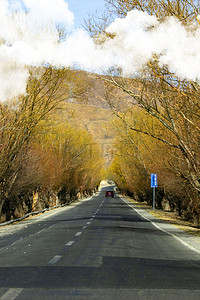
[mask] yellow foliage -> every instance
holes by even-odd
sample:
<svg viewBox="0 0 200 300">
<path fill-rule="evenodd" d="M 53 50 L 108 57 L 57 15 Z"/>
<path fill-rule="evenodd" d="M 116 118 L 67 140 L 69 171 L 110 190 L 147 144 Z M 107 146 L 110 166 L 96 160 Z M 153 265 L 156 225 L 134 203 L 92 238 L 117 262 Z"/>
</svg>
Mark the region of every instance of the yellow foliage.
<svg viewBox="0 0 200 300">
<path fill-rule="evenodd" d="M 170 186 L 174 178 L 170 164 L 172 163 L 175 169 L 177 163 L 175 154 L 177 150 L 173 149 L 161 141 L 156 138 L 153 138 L 152 136 L 165 138 L 166 137 L 173 142 L 173 136 L 170 137 L 168 132 L 161 125 L 158 120 L 147 114 L 140 108 L 136 107 L 134 110 L 130 110 L 125 114 L 123 114 L 123 118 L 127 123 L 132 124 L 132 128 L 128 127 L 122 120 L 114 121 L 113 125 L 116 127 L 116 132 L 117 132 L 115 156 L 114 160 L 109 170 L 109 176 L 118 184 L 120 188 L 128 190 L 133 193 L 138 194 L 142 193 L 145 189 L 150 187 L 150 173 L 158 173 L 159 183 L 160 187 L 167 186 L 167 182 Z M 148 131 L 149 135 L 140 133 Z M 134 128 L 142 132 L 134 131 Z M 174 151 L 174 160 L 172 154 Z"/>
<path fill-rule="evenodd" d="M 103 164 L 103 159 L 102 161 L 100 150 L 91 137 L 86 131 L 73 126 L 67 122 L 63 123 L 58 123 L 55 119 L 51 121 L 51 126 L 48 132 L 44 134 L 38 135 L 34 143 L 34 148 L 36 152 L 40 152 L 40 158 L 38 162 L 38 165 L 40 169 L 42 185 L 46 187 L 52 187 L 57 190 L 62 187 L 66 187 L 70 189 L 74 188 L 83 191 L 83 190 L 95 188 L 101 179 L 101 171 Z"/>
</svg>

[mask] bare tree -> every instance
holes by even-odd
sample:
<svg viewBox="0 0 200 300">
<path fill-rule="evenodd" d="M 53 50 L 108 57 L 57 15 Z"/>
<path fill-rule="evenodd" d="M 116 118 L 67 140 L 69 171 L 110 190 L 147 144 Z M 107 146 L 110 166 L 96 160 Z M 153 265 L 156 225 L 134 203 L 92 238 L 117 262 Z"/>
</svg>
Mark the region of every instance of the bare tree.
<svg viewBox="0 0 200 300">
<path fill-rule="evenodd" d="M 5 200 L 9 195 L 13 185 L 17 178 L 22 164 L 19 158 L 23 159 L 23 156 L 31 139 L 36 133 L 39 127 L 38 127 L 41 121 L 66 98 L 69 88 L 65 80 L 68 71 L 64 69 L 58 70 L 49 67 L 30 71 L 31 74 L 27 88 L 27 95 L 22 96 L 11 104 L 1 104 L 0 109 L 0 121 L 1 125 L 0 140 L 1 145 L 0 160 L 0 183 L 1 187 L 0 202 L 0 212 Z"/>
<path fill-rule="evenodd" d="M 107 95 L 107 99 L 115 115 L 124 123 L 124 127 L 152 138 L 171 147 L 171 154 L 176 153 L 178 163 L 173 170 L 193 191 L 199 194 L 200 190 L 200 153 L 199 149 L 200 121 L 200 107 L 199 102 L 200 98 L 200 86 L 198 82 L 183 80 L 169 70 L 166 66 L 160 67 L 158 63 L 158 59 L 155 55 L 144 67 L 141 72 L 132 75 L 132 78 L 126 78 L 122 77 L 119 69 L 113 69 L 108 76 L 100 76 L 108 86 L 114 87 L 108 89 L 111 96 Z M 147 0 L 143 1 L 137 0 L 106 0 L 107 6 L 107 14 L 111 19 L 117 16 L 124 17 L 130 10 L 137 9 L 157 17 L 161 23 L 167 16 L 174 16 L 186 27 L 194 21 L 199 13 L 200 6 L 198 1 L 178 0 L 180 1 L 160 0 Z M 163 132 L 169 133 L 164 135 L 157 132 L 155 128 L 144 128 L 138 127 L 134 120 L 126 118 L 126 109 L 134 111 L 136 106 L 140 107 L 163 127 Z M 119 90 L 129 98 L 125 102 L 125 109 L 121 110 L 119 103 Z M 99 28 L 99 32 L 104 32 L 104 27 Z"/>
</svg>

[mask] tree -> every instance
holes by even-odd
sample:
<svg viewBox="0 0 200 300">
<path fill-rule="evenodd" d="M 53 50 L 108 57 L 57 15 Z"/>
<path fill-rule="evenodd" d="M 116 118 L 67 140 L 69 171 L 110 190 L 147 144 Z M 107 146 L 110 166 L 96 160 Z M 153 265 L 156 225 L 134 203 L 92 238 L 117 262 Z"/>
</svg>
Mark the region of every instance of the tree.
<svg viewBox="0 0 200 300">
<path fill-rule="evenodd" d="M 115 91 L 120 90 L 129 97 L 126 103 L 134 111 L 137 105 L 153 118 L 159 122 L 163 129 L 164 135 L 160 135 L 155 131 L 138 128 L 133 119 L 126 120 L 126 114 L 121 114 L 118 108 L 118 104 L 119 100 L 112 96 L 112 100 L 109 102 L 116 116 L 131 130 L 150 137 L 166 145 L 170 146 L 172 157 L 176 153 L 177 160 L 179 162 L 174 170 L 181 180 L 194 192 L 193 199 L 193 203 L 195 203 L 200 191 L 200 172 L 199 131 L 200 127 L 199 120 L 200 113 L 199 106 L 200 87 L 198 82 L 192 81 L 184 80 L 173 73 L 165 66 L 161 67 L 158 62 L 158 57 L 155 55 L 137 74 L 133 74 L 127 78 L 122 77 L 119 69 L 113 69 L 109 76 L 100 77 L 108 84 L 112 86 Z M 199 2 L 183 0 L 177 1 L 170 1 L 164 0 L 160 1 L 154 0 L 141 1 L 117 0 L 107 0 L 107 15 L 125 17 L 128 12 L 133 9 L 137 9 L 146 12 L 151 15 L 155 15 L 161 23 L 168 16 L 174 16 L 187 28 L 199 13 Z M 105 30 L 102 26 L 102 32 Z"/>
<path fill-rule="evenodd" d="M 48 207 L 54 203 L 58 195 L 62 204 L 77 197 L 78 192 L 90 191 L 96 188 L 101 179 L 101 172 L 103 165 L 100 149 L 94 142 L 90 135 L 84 130 L 78 128 L 72 124 L 60 115 L 60 110 L 50 112 L 46 118 L 41 121 L 34 134 L 26 147 L 26 151 L 20 153 L 16 159 L 13 169 L 18 171 L 17 175 L 10 188 L 9 193 L 6 198 L 6 207 L 7 219 L 10 219 L 11 214 L 10 211 L 14 210 L 15 206 L 27 206 L 30 212 L 33 204 L 31 200 L 33 193 L 39 200 L 37 205 L 41 208 Z"/>
<path fill-rule="evenodd" d="M 40 132 L 40 125 L 47 118 L 48 114 L 56 109 L 70 96 L 79 96 L 88 88 L 88 84 L 79 76 L 78 81 L 75 80 L 76 74 L 67 69 L 55 69 L 50 66 L 47 66 L 42 68 L 32 68 L 29 70 L 30 76 L 27 88 L 27 95 L 19 97 L 19 98 L 8 104 L 0 104 L 0 111 L 1 132 L 0 141 L 1 145 L 0 160 L 0 184 L 1 188 L 0 201 L 0 213 L 4 203 L 10 197 L 13 190 L 13 186 L 17 180 L 24 163 L 28 147 L 34 136 Z"/>
<path fill-rule="evenodd" d="M 166 203 L 171 206 L 171 210 L 176 210 L 180 216 L 194 221 L 198 223 L 199 205 L 197 194 L 193 192 L 179 172 L 183 169 L 183 162 L 179 154 L 179 149 L 173 148 L 165 143 L 161 143 L 158 139 L 154 139 L 150 136 L 133 130 L 126 125 L 123 120 L 120 119 L 113 124 L 116 130 L 115 156 L 112 164 L 109 170 L 109 176 L 116 182 L 120 189 L 131 194 L 140 201 L 147 201 L 150 205 L 152 202 L 152 191 L 150 187 L 150 173 L 158 173 L 159 185 L 157 191 L 156 204 L 158 208 L 163 208 Z M 134 111 L 130 109 L 126 114 L 126 121 L 134 120 L 134 123 L 140 131 L 151 132 L 164 138 L 169 138 L 168 131 L 160 125 L 159 121 L 146 113 L 142 109 L 136 108 Z"/>
</svg>

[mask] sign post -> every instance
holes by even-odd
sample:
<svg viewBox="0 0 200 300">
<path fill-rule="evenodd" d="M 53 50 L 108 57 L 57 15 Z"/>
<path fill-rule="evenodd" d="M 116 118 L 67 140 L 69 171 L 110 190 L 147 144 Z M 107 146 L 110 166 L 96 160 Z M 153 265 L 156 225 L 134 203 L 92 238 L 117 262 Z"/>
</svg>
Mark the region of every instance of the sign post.
<svg viewBox="0 0 200 300">
<path fill-rule="evenodd" d="M 151 186 L 153 189 L 153 211 L 155 211 L 155 187 L 156 189 L 158 185 L 157 182 L 157 174 L 151 174 Z"/>
</svg>

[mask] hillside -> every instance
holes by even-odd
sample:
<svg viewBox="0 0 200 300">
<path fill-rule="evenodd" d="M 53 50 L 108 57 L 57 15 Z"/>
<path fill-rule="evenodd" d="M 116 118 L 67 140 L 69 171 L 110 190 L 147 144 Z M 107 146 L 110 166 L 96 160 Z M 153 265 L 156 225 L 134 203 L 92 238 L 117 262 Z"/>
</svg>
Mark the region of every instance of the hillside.
<svg viewBox="0 0 200 300">
<path fill-rule="evenodd" d="M 114 118 L 112 111 L 108 108 L 103 108 L 99 106 L 77 103 L 66 103 L 65 106 L 66 107 L 65 114 L 66 117 L 71 119 L 71 120 L 76 126 L 81 127 L 87 130 L 93 137 L 96 142 L 100 145 L 106 165 L 107 165 L 112 161 L 111 151 L 113 148 L 114 138 L 114 134 L 110 123 Z"/>
<path fill-rule="evenodd" d="M 70 119 L 72 123 L 85 129 L 92 135 L 94 139 L 100 146 L 107 166 L 112 160 L 112 150 L 114 146 L 114 131 L 112 128 L 111 122 L 115 117 L 110 106 L 114 100 L 115 109 L 122 111 L 128 107 L 130 102 L 130 96 L 128 96 L 121 91 L 108 86 L 105 81 L 100 79 L 98 75 L 83 71 L 73 70 L 69 71 L 68 79 L 66 77 L 66 83 L 69 87 L 69 93 L 64 105 L 64 108 L 59 113 L 63 115 L 62 117 Z"/>
</svg>

